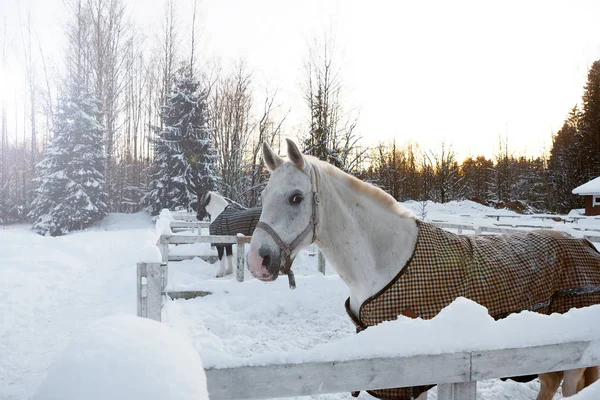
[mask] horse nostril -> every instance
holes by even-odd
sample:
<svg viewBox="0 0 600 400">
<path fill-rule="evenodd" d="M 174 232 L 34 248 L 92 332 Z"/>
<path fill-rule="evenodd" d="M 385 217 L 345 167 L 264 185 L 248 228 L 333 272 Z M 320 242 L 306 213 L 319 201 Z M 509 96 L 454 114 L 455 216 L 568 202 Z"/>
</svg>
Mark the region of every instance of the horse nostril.
<svg viewBox="0 0 600 400">
<path fill-rule="evenodd" d="M 266 255 L 263 257 L 262 266 L 269 267 L 271 263 L 271 257 L 270 255 Z"/>
</svg>

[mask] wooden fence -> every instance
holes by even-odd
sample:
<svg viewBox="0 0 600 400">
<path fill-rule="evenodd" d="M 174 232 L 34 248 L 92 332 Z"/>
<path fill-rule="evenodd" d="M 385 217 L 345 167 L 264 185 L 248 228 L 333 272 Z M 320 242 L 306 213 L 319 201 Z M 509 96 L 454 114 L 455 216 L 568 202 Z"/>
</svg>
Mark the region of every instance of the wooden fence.
<svg viewBox="0 0 600 400">
<path fill-rule="evenodd" d="M 312 395 L 430 384 L 438 384 L 438 400 L 475 400 L 477 381 L 487 379 L 534 374 L 600 365 L 600 339 L 595 341 L 575 342 L 529 347 L 522 347 L 494 350 L 459 352 L 430 355 L 418 355 L 406 357 L 385 357 L 343 361 L 311 362 L 300 364 L 277 363 L 265 366 L 248 366 L 206 369 L 208 389 L 211 400 L 250 399 Z M 158 244 L 163 257 L 163 263 L 137 263 L 138 315 L 160 321 L 163 297 L 167 295 L 172 298 L 188 298 L 210 294 L 206 292 L 165 292 L 168 274 L 168 246 L 172 244 L 193 243 L 230 243 L 238 245 L 237 281 L 242 281 L 244 270 L 244 245 L 250 242 L 250 237 L 233 236 L 162 235 Z M 471 224 L 433 223 L 445 229 L 456 229 L 460 235 L 466 230 L 478 233 L 507 233 L 531 229 L 499 227 L 476 227 Z M 585 235 L 588 240 L 600 242 L 600 235 Z M 319 257 L 323 262 L 322 272 L 324 273 L 324 259 L 319 251 Z"/>
<path fill-rule="evenodd" d="M 245 245 L 251 242 L 251 236 L 230 236 L 192 235 L 180 235 L 174 234 L 172 235 L 162 235 L 159 240 L 158 245 L 162 258 L 162 262 L 175 261 L 169 257 L 169 245 L 180 244 L 208 243 L 221 244 L 237 244 L 237 255 L 236 278 L 241 283 L 244 279 L 245 257 Z"/>
<path fill-rule="evenodd" d="M 172 213 L 173 219 L 169 224 L 171 231 L 197 229 L 197 234 L 190 235 L 182 234 L 162 234 L 157 243 L 161 256 L 162 266 L 152 263 L 138 263 L 138 315 L 149 317 L 147 314 L 153 315 L 153 319 L 160 320 L 160 312 L 154 309 L 155 304 L 161 304 L 158 298 L 167 293 L 171 298 L 179 298 L 188 299 L 209 294 L 209 292 L 201 291 L 175 291 L 165 292 L 168 272 L 168 262 L 179 261 L 199 257 L 208 262 L 213 263 L 218 261 L 217 255 L 195 254 L 178 255 L 170 253 L 170 245 L 176 245 L 202 243 L 237 245 L 236 278 L 237 282 L 243 282 L 246 265 L 245 260 L 245 245 L 250 243 L 251 236 L 202 235 L 201 229 L 209 227 L 209 222 L 194 220 L 196 215 L 188 213 Z M 146 287 L 148 275 L 157 274 L 162 274 L 163 285 L 160 290 L 150 290 Z M 322 253 L 318 250 L 318 271 L 324 274 L 326 262 Z M 149 294 L 150 298 L 142 298 Z"/>
<path fill-rule="evenodd" d="M 312 395 L 430 384 L 438 384 L 438 400 L 475 400 L 477 380 L 533 374 L 600 365 L 600 339 L 595 341 L 575 342 L 529 347 L 521 347 L 493 350 L 460 352 L 426 355 L 370 358 L 346 361 L 311 362 L 299 364 L 276 363 L 265 366 L 245 366 L 226 368 L 207 368 L 206 373 L 210 400 L 251 399 Z M 139 263 L 138 268 L 138 315 L 160 321 L 162 300 L 167 282 L 167 265 L 163 263 Z"/>
</svg>

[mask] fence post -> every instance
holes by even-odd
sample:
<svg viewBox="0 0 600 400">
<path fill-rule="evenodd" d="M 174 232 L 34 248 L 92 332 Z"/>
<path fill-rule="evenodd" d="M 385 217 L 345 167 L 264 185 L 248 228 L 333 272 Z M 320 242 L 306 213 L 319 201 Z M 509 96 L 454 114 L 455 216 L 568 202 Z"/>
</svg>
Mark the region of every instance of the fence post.
<svg viewBox="0 0 600 400">
<path fill-rule="evenodd" d="M 325 275 L 325 271 L 326 263 L 325 258 L 323 254 L 319 249 L 318 251 L 318 271 Z"/>
<path fill-rule="evenodd" d="M 161 236 L 158 241 L 157 245 L 161 254 L 163 264 L 164 263 L 168 263 L 168 256 L 169 244 L 164 242 L 163 241 L 163 237 Z"/>
<path fill-rule="evenodd" d="M 476 400 L 477 381 L 472 382 L 449 383 L 439 384 L 438 387 L 437 396 L 438 400 Z"/>
<path fill-rule="evenodd" d="M 166 287 L 168 283 L 168 263 L 161 263 L 160 267 L 161 283 L 161 294 L 166 292 Z"/>
<path fill-rule="evenodd" d="M 163 284 L 166 284 L 166 264 L 156 263 L 137 263 L 137 315 L 141 317 L 148 318 L 158 321 L 161 321 L 162 298 Z"/>
<path fill-rule="evenodd" d="M 244 243 L 240 243 L 239 239 L 238 241 L 237 248 L 237 257 L 236 274 L 236 278 L 238 282 L 243 282 L 244 280 L 245 258 L 245 245 Z"/>
</svg>

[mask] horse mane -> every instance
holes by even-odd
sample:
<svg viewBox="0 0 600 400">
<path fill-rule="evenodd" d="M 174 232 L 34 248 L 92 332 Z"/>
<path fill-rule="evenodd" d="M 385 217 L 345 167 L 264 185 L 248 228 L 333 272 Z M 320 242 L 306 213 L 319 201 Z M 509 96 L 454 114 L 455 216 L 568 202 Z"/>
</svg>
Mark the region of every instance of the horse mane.
<svg viewBox="0 0 600 400">
<path fill-rule="evenodd" d="M 386 209 L 392 213 L 402 217 L 409 217 L 414 218 L 414 213 L 399 203 L 390 195 L 380 188 L 368 183 L 364 182 L 353 176 L 328 163 L 309 155 L 303 155 L 310 163 L 315 165 L 328 174 L 342 181 L 354 190 L 363 194 L 372 199 L 383 208 Z"/>
</svg>

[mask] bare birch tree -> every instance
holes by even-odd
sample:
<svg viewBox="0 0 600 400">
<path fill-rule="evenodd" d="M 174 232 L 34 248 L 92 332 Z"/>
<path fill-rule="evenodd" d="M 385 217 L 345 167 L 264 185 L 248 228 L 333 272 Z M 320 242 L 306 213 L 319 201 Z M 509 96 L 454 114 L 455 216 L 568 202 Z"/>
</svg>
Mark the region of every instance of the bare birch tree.
<svg viewBox="0 0 600 400">
<path fill-rule="evenodd" d="M 325 36 L 322 41 L 315 40 L 314 44 L 309 49 L 308 59 L 305 64 L 306 72 L 306 80 L 304 90 L 304 98 L 310 112 L 310 125 L 308 135 L 304 140 L 304 151 L 321 159 L 329 162 L 347 171 L 351 171 L 363 153 L 357 154 L 354 150 L 360 138 L 356 132 L 358 117 L 355 112 L 345 110 L 342 104 L 342 82 L 340 69 L 334 61 L 335 49 L 335 43 L 331 37 Z"/>
<path fill-rule="evenodd" d="M 165 16 L 163 22 L 161 44 L 160 42 L 161 52 L 160 66 L 161 74 L 161 91 L 158 99 L 160 107 L 166 103 L 166 98 L 171 88 L 177 67 L 178 57 L 179 38 L 178 37 L 176 12 L 174 0 L 166 0 L 165 7 Z"/>
<path fill-rule="evenodd" d="M 236 199 L 245 188 L 244 151 L 247 147 L 252 128 L 251 116 L 252 100 L 251 87 L 251 75 L 247 72 L 244 62 L 239 62 L 233 72 L 221 78 L 214 87 L 211 98 L 211 129 L 218 156 L 218 166 L 221 178 L 219 185 L 219 191 L 226 197 Z"/>
<path fill-rule="evenodd" d="M 116 151 L 116 145 L 120 131 L 119 118 L 123 110 L 124 101 L 123 100 L 126 83 L 126 50 L 130 42 L 131 29 L 127 19 L 125 7 L 123 0 L 89 0 L 88 5 L 89 20 L 91 32 L 89 57 L 96 97 L 101 100 L 100 113 L 100 121 L 105 127 L 106 183 L 109 190 L 109 198 L 113 200 L 113 177 L 115 173 L 116 163 L 115 157 Z M 111 211 L 117 206 L 111 201 Z"/>
<path fill-rule="evenodd" d="M 7 176 L 6 167 L 8 143 L 7 111 L 6 96 L 0 96 L 1 102 L 0 106 L 1 108 L 0 137 L 0 194 L 7 195 L 7 190 L 6 186 L 8 181 Z M 6 58 L 7 36 L 7 29 L 6 18 L 3 25 L 2 57 L 1 70 L 3 75 L 6 69 Z"/>
<path fill-rule="evenodd" d="M 277 95 L 277 89 L 271 92 L 267 87 L 265 94 L 262 107 L 262 111 L 256 127 L 256 137 L 250 144 L 251 151 L 248 168 L 249 180 L 249 186 L 243 194 L 244 203 L 251 207 L 259 206 L 260 200 L 260 193 L 263 189 L 269 177 L 261 158 L 262 150 L 262 143 L 266 142 L 274 149 L 280 149 L 281 143 L 280 144 L 282 127 L 289 113 L 289 111 L 279 118 L 275 119 L 275 111 L 280 107 L 275 102 Z"/>
</svg>

